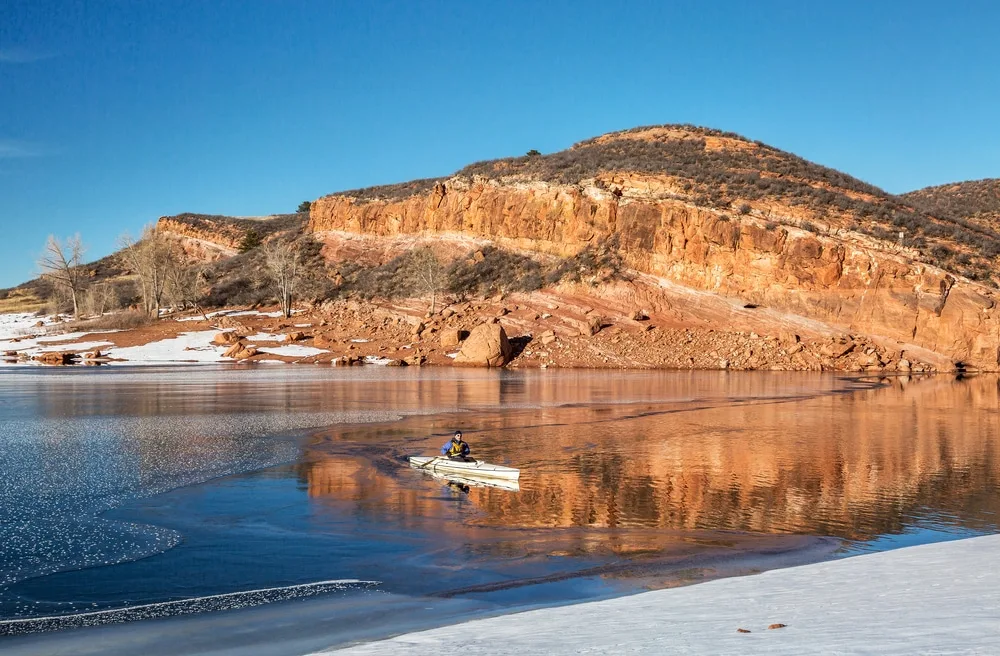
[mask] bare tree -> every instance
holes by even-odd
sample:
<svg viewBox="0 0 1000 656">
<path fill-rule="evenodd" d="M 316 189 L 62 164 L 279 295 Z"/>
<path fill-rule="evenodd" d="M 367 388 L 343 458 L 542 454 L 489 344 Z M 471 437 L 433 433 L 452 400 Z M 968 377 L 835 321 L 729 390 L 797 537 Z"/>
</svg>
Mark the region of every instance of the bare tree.
<svg viewBox="0 0 1000 656">
<path fill-rule="evenodd" d="M 424 247 L 413 253 L 416 269 L 416 286 L 419 292 L 430 295 L 431 303 L 429 312 L 433 315 L 436 311 L 436 297 L 443 289 L 445 285 L 445 273 L 440 261 L 430 247 Z"/>
<path fill-rule="evenodd" d="M 52 235 L 49 236 L 42 254 L 37 263 L 43 276 L 70 295 L 72 300 L 74 316 L 79 318 L 81 294 L 85 288 L 88 276 L 86 271 L 82 267 L 82 259 L 85 249 L 79 234 L 67 239 L 64 243 Z"/>
<path fill-rule="evenodd" d="M 172 266 L 167 267 L 166 272 L 165 297 L 175 311 L 193 307 L 197 304 L 198 296 L 198 289 L 203 274 L 201 267 L 186 264 L 177 257 Z"/>
<path fill-rule="evenodd" d="M 108 311 L 113 309 L 117 309 L 119 301 L 117 292 L 113 285 L 107 282 L 100 282 L 90 287 L 86 292 L 83 305 L 88 313 L 93 315 L 102 316 Z"/>
<path fill-rule="evenodd" d="M 282 313 L 287 318 L 291 316 L 293 299 L 299 280 L 300 254 L 294 242 L 286 240 L 275 240 L 265 243 L 262 247 L 265 271 L 275 287 L 278 294 Z"/>
<path fill-rule="evenodd" d="M 137 241 L 127 234 L 123 235 L 120 240 L 122 262 L 126 269 L 136 276 L 143 301 L 143 309 L 151 317 L 157 318 L 169 277 L 169 271 L 180 264 L 172 242 L 157 234 L 153 226 L 145 226 L 141 238 Z"/>
</svg>

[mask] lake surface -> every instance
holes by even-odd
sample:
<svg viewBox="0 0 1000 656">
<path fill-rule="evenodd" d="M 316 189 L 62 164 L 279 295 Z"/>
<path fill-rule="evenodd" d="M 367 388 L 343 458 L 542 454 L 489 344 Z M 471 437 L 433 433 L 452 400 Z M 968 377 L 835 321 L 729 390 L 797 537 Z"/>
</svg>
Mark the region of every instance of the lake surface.
<svg viewBox="0 0 1000 656">
<path fill-rule="evenodd" d="M 1000 502 L 1000 388 L 996 377 L 849 378 L 807 373 L 740 372 L 487 371 L 267 366 L 254 368 L 182 367 L 156 369 L 8 369 L 0 372 L 0 631 L 8 634 L 218 611 L 306 597 L 333 600 L 346 618 L 365 606 L 368 626 L 403 626 L 388 608 L 399 599 L 436 599 L 450 616 L 586 599 L 830 557 L 997 531 Z M 522 469 L 518 491 L 448 482 L 408 468 L 406 455 L 434 454 L 455 428 L 462 428 L 477 457 Z"/>
</svg>

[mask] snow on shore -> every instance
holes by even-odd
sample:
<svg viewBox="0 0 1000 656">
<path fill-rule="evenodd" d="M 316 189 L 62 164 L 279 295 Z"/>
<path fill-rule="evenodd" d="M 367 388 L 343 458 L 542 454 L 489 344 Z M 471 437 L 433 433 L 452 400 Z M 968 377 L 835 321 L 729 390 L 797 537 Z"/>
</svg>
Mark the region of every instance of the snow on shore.
<svg viewBox="0 0 1000 656">
<path fill-rule="evenodd" d="M 274 347 L 258 348 L 259 352 L 282 356 L 295 357 L 305 357 L 324 354 L 328 352 L 326 350 L 308 346 L 291 344 Z"/>
<path fill-rule="evenodd" d="M 572 606 L 537 610 L 461 624 L 352 647 L 337 653 L 393 655 L 425 654 L 475 656 L 490 654 L 796 654 L 1000 654 L 1000 535 L 919 546 L 769 572 L 753 576 L 717 580 L 697 585 Z M 771 630 L 767 626 L 781 623 L 788 626 Z"/>
<path fill-rule="evenodd" d="M 118 347 L 107 350 L 108 357 L 126 360 L 135 363 L 155 363 L 191 361 L 196 362 L 220 362 L 224 360 L 222 356 L 225 349 L 211 343 L 220 330 L 207 330 L 180 333 L 177 337 L 165 339 L 134 347 Z"/>
</svg>

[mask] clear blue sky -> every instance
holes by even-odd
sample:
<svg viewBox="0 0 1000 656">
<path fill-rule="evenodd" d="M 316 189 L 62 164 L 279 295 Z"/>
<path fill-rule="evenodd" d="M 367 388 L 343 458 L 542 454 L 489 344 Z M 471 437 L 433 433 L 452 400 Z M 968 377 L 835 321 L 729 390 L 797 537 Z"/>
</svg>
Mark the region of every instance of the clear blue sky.
<svg viewBox="0 0 1000 656">
<path fill-rule="evenodd" d="M 29 279 L 46 236 L 82 233 L 92 260 L 113 250 L 118 234 L 180 211 L 246 215 L 292 211 L 300 201 L 347 188 L 447 174 L 472 161 L 539 150 L 551 152 L 598 133 L 645 124 L 687 122 L 735 131 L 860 177 L 895 193 L 956 180 L 1000 176 L 1000 2 L 764 2 L 443 2 L 188 0 L 133 1 L 1 0 L 0 22 L 0 287 Z"/>
</svg>

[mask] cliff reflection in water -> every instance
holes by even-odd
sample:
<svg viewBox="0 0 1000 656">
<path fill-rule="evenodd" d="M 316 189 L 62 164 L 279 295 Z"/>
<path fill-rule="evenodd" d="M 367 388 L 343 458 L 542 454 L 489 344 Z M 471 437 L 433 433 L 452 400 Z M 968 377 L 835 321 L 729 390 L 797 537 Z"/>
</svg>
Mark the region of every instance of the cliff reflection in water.
<svg viewBox="0 0 1000 656">
<path fill-rule="evenodd" d="M 420 519 L 467 526 L 695 530 L 710 529 L 831 535 L 861 541 L 926 525 L 995 532 L 1000 502 L 1000 464 L 997 459 L 999 390 L 997 377 L 889 379 L 862 391 L 796 398 L 800 378 L 724 376 L 720 378 L 623 379 L 632 387 L 619 396 L 635 403 L 607 404 L 617 394 L 585 392 L 579 403 L 409 419 L 393 424 L 331 432 L 312 446 L 301 473 L 317 503 L 351 504 L 356 510 L 406 524 Z M 478 457 L 522 468 L 520 493 L 472 488 L 456 505 L 428 492 L 442 486 L 405 467 L 402 455 L 434 452 L 449 429 L 461 424 Z M 546 390 L 542 379 L 525 379 L 535 392 L 567 404 L 573 390 Z M 503 392 L 481 380 L 483 394 L 503 404 Z M 814 380 L 801 392 L 804 397 L 823 387 Z"/>
</svg>

